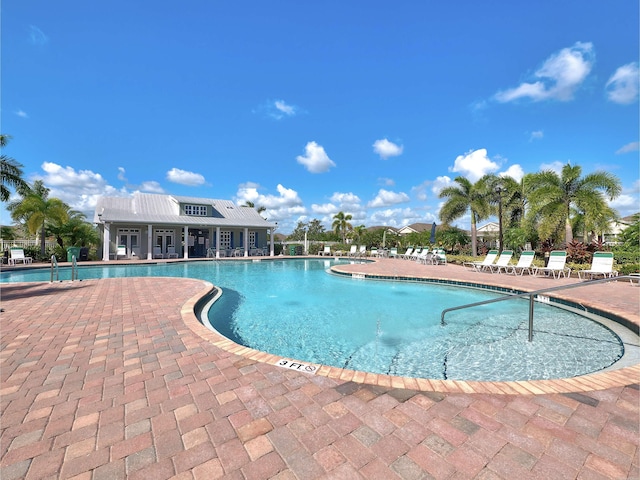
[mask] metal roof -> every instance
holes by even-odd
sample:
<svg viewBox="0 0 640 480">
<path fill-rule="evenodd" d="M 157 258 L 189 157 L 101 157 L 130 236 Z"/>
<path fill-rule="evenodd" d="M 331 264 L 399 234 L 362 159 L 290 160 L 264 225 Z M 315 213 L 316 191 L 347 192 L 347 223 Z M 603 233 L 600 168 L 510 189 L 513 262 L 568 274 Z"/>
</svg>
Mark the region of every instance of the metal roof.
<svg viewBox="0 0 640 480">
<path fill-rule="evenodd" d="M 197 197 L 142 193 L 137 192 L 128 197 L 100 197 L 97 202 L 94 218 L 94 223 L 132 223 L 162 225 L 185 225 L 233 227 L 251 227 L 272 228 L 276 226 L 262 217 L 254 208 L 239 206 L 228 200 L 201 198 Z M 212 207 L 213 214 L 209 216 L 193 216 L 181 214 L 181 204 L 198 205 L 204 205 Z"/>
</svg>

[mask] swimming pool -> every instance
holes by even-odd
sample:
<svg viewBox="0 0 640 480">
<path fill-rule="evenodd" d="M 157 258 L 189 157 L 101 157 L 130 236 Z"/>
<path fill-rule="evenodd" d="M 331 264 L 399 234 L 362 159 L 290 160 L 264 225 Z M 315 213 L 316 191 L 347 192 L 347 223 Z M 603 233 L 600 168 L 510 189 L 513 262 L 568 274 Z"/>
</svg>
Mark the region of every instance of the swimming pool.
<svg viewBox="0 0 640 480">
<path fill-rule="evenodd" d="M 527 342 L 528 302 L 518 300 L 452 313 L 444 327 L 440 325 L 440 313 L 444 308 L 496 297 L 493 293 L 473 289 L 417 283 L 363 281 L 329 275 L 326 270 L 337 261 L 324 259 L 287 260 L 223 262 L 209 261 L 87 267 L 79 267 L 79 279 L 112 277 L 159 276 L 201 278 L 221 287 L 223 294 L 209 312 L 209 319 L 215 329 L 235 342 L 280 356 L 308 362 L 376 373 L 437 379 L 492 380 L 527 380 L 572 377 L 604 369 L 616 361 L 624 354 L 624 346 L 616 334 L 598 323 L 550 305 L 536 305 L 534 342 Z M 0 281 L 49 281 L 49 270 L 33 270 L 1 272 Z M 61 279 L 71 278 L 69 269 L 61 269 Z"/>
</svg>

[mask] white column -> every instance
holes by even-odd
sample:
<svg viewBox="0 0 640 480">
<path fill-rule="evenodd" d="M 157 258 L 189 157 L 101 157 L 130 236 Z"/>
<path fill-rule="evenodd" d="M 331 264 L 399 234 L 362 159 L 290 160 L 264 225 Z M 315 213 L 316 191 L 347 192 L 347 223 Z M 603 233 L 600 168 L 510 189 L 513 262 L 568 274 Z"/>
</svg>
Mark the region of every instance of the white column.
<svg viewBox="0 0 640 480">
<path fill-rule="evenodd" d="M 249 231 L 247 227 L 245 227 L 244 232 L 243 244 L 244 250 L 244 257 L 248 257 L 249 256 L 248 245 L 248 233 Z"/>
<path fill-rule="evenodd" d="M 147 242 L 147 259 L 150 260 L 153 258 L 152 255 L 152 239 L 153 232 L 152 228 L 153 228 L 151 224 L 148 225 Z"/>
<path fill-rule="evenodd" d="M 183 228 L 184 246 L 183 257 L 184 259 L 188 259 L 189 238 L 188 233 L 188 226 L 185 225 Z"/>
<path fill-rule="evenodd" d="M 103 226 L 104 227 L 103 234 L 103 250 L 102 257 L 103 261 L 110 261 L 110 229 L 111 223 L 104 223 Z"/>
<path fill-rule="evenodd" d="M 216 227 L 216 242 L 215 246 L 216 250 L 216 258 L 220 258 L 220 226 Z"/>
<path fill-rule="evenodd" d="M 275 248 L 274 245 L 274 228 L 271 228 L 270 231 L 270 256 L 273 257 L 274 255 Z"/>
</svg>

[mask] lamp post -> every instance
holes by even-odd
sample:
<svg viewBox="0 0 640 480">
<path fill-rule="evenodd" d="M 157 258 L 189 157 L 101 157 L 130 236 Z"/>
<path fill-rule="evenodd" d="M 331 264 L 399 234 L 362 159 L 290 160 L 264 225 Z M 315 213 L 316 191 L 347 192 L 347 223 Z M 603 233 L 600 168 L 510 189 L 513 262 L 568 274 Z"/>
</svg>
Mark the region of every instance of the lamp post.
<svg viewBox="0 0 640 480">
<path fill-rule="evenodd" d="M 499 229 L 498 246 L 498 250 L 502 252 L 503 246 L 503 238 L 502 215 L 502 200 L 501 196 L 502 192 L 502 188 L 498 185 L 495 189 L 495 193 L 497 194 L 498 202 L 498 225 Z"/>
</svg>

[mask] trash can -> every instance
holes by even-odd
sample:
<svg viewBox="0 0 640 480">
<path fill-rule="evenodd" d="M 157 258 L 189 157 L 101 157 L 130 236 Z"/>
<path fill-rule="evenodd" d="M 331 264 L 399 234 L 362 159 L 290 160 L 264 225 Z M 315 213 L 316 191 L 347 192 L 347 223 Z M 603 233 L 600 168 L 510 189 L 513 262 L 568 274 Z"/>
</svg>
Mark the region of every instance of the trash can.
<svg viewBox="0 0 640 480">
<path fill-rule="evenodd" d="M 68 262 L 72 262 L 73 258 L 71 257 L 75 256 L 76 260 L 79 260 L 80 251 L 80 247 L 68 247 L 67 250 L 67 260 Z"/>
<path fill-rule="evenodd" d="M 301 245 L 296 245 L 295 248 L 295 255 L 301 256 L 302 254 L 303 256 L 303 246 Z"/>
<path fill-rule="evenodd" d="M 289 255 L 291 256 L 295 256 L 296 254 L 296 245 L 289 245 Z"/>
<path fill-rule="evenodd" d="M 79 253 L 79 260 L 82 261 L 88 261 L 89 259 L 89 249 L 86 247 L 81 247 Z"/>
</svg>

